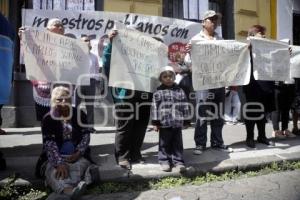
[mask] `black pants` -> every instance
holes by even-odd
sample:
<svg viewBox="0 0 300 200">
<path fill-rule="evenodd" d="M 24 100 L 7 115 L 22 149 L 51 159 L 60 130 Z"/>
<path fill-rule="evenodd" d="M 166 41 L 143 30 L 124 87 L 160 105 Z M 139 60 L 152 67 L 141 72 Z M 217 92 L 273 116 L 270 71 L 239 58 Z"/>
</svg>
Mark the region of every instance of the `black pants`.
<svg viewBox="0 0 300 200">
<path fill-rule="evenodd" d="M 87 113 L 87 122 L 90 127 L 93 127 L 94 125 L 94 107 L 95 97 L 96 87 L 97 81 L 94 79 L 90 79 L 90 85 L 78 86 L 75 92 L 75 101 L 76 109 L 82 103 L 84 104 L 86 109 Z M 83 102 L 84 100 L 84 103 Z"/>
<path fill-rule="evenodd" d="M 247 140 L 254 140 L 254 132 L 255 124 L 256 124 L 258 131 L 258 138 L 262 139 L 266 138 L 265 128 L 266 120 L 265 114 L 266 112 L 266 107 L 264 102 L 266 102 L 266 97 L 260 93 L 259 92 L 256 96 L 252 91 L 250 92 L 245 92 L 246 102 L 246 103 L 251 104 L 247 106 L 247 110 L 243 113 L 245 114 L 244 119 L 247 134 L 246 139 Z"/>
<path fill-rule="evenodd" d="M 281 130 L 285 130 L 288 128 L 289 116 L 289 112 L 291 108 L 291 105 L 293 101 L 294 95 L 293 96 L 294 87 L 295 86 L 291 85 L 282 84 L 282 85 L 275 88 L 274 93 L 275 107 L 275 111 L 272 112 L 271 119 L 272 117 L 273 130 L 280 130 L 279 123 L 279 122 L 281 118 L 281 125 L 282 129 Z"/>
<path fill-rule="evenodd" d="M 180 164 L 184 165 L 183 154 L 183 148 L 182 133 L 181 128 L 161 128 L 159 132 L 159 143 L 158 160 L 160 164 L 166 164 L 173 165 L 175 166 Z"/>
<path fill-rule="evenodd" d="M 129 161 L 135 161 L 141 159 L 142 156 L 140 150 L 143 143 L 144 138 L 148 123 L 149 123 L 150 111 L 151 106 L 150 102 L 146 105 L 139 106 L 142 102 L 146 103 L 140 99 L 133 98 L 134 100 L 126 102 L 133 106 L 131 106 L 121 103 L 115 104 L 116 114 L 116 127 L 117 129 L 115 139 L 115 155 L 117 163 L 120 161 L 128 160 Z"/>
<path fill-rule="evenodd" d="M 196 123 L 195 131 L 194 135 L 194 139 L 196 146 L 206 146 L 207 140 L 207 121 L 208 123 L 207 117 L 209 116 L 208 112 L 216 113 L 218 115 L 216 119 L 209 120 L 211 128 L 211 145 L 213 146 L 217 145 L 221 145 L 224 143 L 222 135 L 222 130 L 224 123 L 224 121 L 222 117 L 223 115 L 224 110 L 225 94 L 225 88 L 219 88 L 217 89 L 213 89 L 208 91 L 213 94 L 214 98 L 210 99 L 208 103 L 214 103 L 215 106 L 214 106 L 210 104 L 205 104 L 205 102 L 197 102 L 203 104 L 198 107 L 198 117 Z M 216 107 L 219 110 L 215 110 Z"/>
</svg>

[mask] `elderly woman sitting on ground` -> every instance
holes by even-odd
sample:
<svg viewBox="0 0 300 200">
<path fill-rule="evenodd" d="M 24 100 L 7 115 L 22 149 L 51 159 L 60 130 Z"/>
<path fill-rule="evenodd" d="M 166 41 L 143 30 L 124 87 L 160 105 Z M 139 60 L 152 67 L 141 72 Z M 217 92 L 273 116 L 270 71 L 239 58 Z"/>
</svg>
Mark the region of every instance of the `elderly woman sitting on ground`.
<svg viewBox="0 0 300 200">
<path fill-rule="evenodd" d="M 77 109 L 72 109 L 71 104 L 71 96 L 70 91 L 67 87 L 59 86 L 54 88 L 51 94 L 51 109 L 49 113 L 45 115 L 42 121 L 43 147 L 47 154 L 48 162 L 45 173 L 46 179 L 46 184 L 52 188 L 57 193 L 67 195 L 73 199 L 75 199 L 83 193 L 86 186 L 90 181 L 81 177 L 87 177 L 89 172 L 88 168 L 91 163 L 89 160 L 89 150 L 90 134 L 89 129 L 84 128 L 79 124 L 86 124 L 86 115 L 82 112 L 77 113 Z"/>
</svg>

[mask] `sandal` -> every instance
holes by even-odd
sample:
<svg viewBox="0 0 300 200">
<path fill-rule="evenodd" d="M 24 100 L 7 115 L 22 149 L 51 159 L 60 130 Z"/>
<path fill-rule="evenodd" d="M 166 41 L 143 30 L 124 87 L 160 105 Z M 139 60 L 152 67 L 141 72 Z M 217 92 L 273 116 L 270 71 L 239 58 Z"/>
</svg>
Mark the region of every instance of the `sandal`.
<svg viewBox="0 0 300 200">
<path fill-rule="evenodd" d="M 276 130 L 272 132 L 272 137 L 280 139 L 285 139 L 286 138 L 286 134 L 285 136 L 282 131 L 278 130 Z"/>
<path fill-rule="evenodd" d="M 284 130 L 283 132 L 283 136 L 284 135 L 287 137 L 292 138 L 297 136 L 288 130 Z"/>
</svg>

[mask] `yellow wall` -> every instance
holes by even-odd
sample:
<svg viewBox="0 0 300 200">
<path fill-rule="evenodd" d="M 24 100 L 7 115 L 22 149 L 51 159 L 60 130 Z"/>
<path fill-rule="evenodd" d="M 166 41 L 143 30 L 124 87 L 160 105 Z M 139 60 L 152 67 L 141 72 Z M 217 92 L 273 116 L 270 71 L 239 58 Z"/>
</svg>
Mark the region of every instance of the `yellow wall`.
<svg viewBox="0 0 300 200">
<path fill-rule="evenodd" d="M 235 20 L 235 38 L 241 40 L 245 39 L 247 35 L 247 31 L 252 25 L 259 24 L 265 26 L 267 30 L 266 36 L 270 38 L 276 39 L 276 0 L 235 0 L 234 16 Z"/>
<path fill-rule="evenodd" d="M 162 16 L 162 1 L 164 0 L 105 0 L 104 3 L 104 11 L 124 12 L 138 13 L 142 14 L 158 16 Z"/>
<path fill-rule="evenodd" d="M 4 16 L 8 17 L 9 11 L 9 0 L 0 0 L 0 11 Z"/>
</svg>

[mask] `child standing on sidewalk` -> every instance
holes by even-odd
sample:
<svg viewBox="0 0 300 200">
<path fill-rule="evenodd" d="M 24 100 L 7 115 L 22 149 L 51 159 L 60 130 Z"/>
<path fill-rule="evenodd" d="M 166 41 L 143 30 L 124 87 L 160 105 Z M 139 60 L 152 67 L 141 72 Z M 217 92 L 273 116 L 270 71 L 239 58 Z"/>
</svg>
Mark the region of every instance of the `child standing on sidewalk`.
<svg viewBox="0 0 300 200">
<path fill-rule="evenodd" d="M 167 66 L 162 69 L 159 78 L 161 84 L 156 91 L 153 96 L 152 109 L 152 122 L 155 131 L 159 131 L 159 146 L 158 159 L 162 170 L 168 172 L 174 167 L 177 170 L 175 171 L 184 172 L 185 170 L 183 155 L 182 127 L 184 126 L 184 122 L 187 123 L 187 118 L 189 114 L 189 109 L 186 97 L 184 91 L 174 82 L 175 78 L 175 73 L 172 67 Z"/>
</svg>

